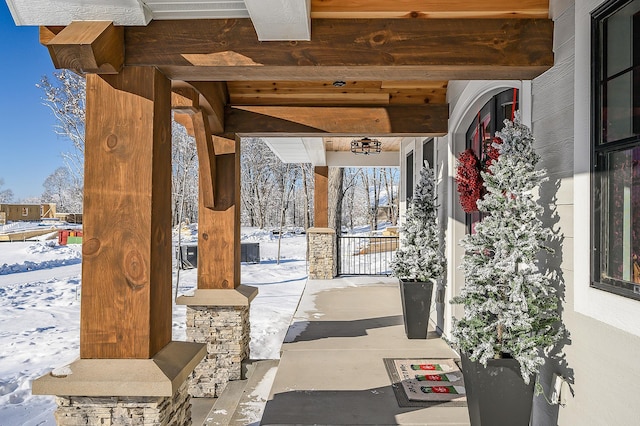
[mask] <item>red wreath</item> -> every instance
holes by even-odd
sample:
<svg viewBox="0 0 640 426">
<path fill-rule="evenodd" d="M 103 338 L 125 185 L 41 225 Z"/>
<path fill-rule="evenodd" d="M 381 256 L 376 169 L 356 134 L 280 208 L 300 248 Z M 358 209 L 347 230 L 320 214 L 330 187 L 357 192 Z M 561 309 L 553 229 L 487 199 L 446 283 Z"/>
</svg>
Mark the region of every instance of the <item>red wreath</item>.
<svg viewBox="0 0 640 426">
<path fill-rule="evenodd" d="M 483 185 L 483 181 L 480 172 L 480 162 L 472 149 L 467 149 L 461 153 L 458 159 L 459 164 L 457 171 L 457 189 L 460 195 L 460 201 L 463 209 L 467 214 L 478 210 L 476 202 L 482 197 Z"/>
</svg>

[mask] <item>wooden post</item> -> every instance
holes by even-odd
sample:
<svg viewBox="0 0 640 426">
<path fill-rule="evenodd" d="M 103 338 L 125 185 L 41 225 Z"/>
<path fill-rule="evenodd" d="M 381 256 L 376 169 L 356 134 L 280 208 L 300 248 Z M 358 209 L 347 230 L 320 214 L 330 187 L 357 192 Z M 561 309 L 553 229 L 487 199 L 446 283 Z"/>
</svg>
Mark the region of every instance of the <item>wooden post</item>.
<svg viewBox="0 0 640 426">
<path fill-rule="evenodd" d="M 153 67 L 126 67 L 117 75 L 87 75 L 84 211 L 84 233 L 82 279 L 80 358 L 126 358 L 149 359 L 171 341 L 172 310 L 171 289 L 171 94 L 170 81 Z"/>
<path fill-rule="evenodd" d="M 202 192 L 207 182 L 203 182 L 202 173 L 200 178 L 198 254 L 198 289 L 234 289 L 240 286 L 240 138 L 232 141 L 214 136 L 213 140 L 215 154 L 215 182 L 214 209 L 208 208 L 204 203 Z"/>
<path fill-rule="evenodd" d="M 328 228 L 328 166 L 316 166 L 314 169 L 314 177 L 315 181 L 314 192 L 314 228 Z"/>
</svg>

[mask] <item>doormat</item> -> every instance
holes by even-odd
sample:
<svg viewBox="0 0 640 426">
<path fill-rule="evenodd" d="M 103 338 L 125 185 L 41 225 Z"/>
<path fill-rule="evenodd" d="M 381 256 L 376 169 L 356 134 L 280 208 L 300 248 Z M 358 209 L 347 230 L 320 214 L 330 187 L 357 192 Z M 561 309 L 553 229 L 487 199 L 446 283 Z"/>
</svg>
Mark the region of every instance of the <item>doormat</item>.
<svg viewBox="0 0 640 426">
<path fill-rule="evenodd" d="M 467 406 L 466 397 L 462 372 L 453 359 L 418 359 L 396 358 L 384 358 L 383 360 L 388 374 L 391 380 L 399 407 L 427 407 L 436 405 L 443 406 Z"/>
</svg>

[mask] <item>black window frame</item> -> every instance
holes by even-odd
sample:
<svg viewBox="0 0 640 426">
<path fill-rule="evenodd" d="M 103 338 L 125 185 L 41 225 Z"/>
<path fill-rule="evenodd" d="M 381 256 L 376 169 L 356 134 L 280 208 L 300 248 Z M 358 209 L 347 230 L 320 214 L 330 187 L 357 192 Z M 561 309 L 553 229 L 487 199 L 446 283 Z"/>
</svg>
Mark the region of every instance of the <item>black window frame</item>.
<svg viewBox="0 0 640 426">
<path fill-rule="evenodd" d="M 424 167 L 425 160 L 429 163 L 429 167 L 435 170 L 434 161 L 435 163 L 435 143 L 433 138 L 430 138 L 423 141 L 422 148 L 422 159 L 423 163 L 422 166 Z"/>
<path fill-rule="evenodd" d="M 406 173 L 405 198 L 408 203 L 413 197 L 414 187 L 414 150 L 412 150 L 406 154 L 405 162 L 406 166 Z"/>
<path fill-rule="evenodd" d="M 640 72 L 640 61 L 636 65 L 634 57 L 630 66 L 607 77 L 607 58 L 606 54 L 607 38 L 606 31 L 601 31 L 601 26 L 605 21 L 623 8 L 638 0 L 610 0 L 591 12 L 591 137 L 590 145 L 591 207 L 591 231 L 590 286 L 594 288 L 636 300 L 640 300 L 640 284 L 611 277 L 605 277 L 602 271 L 607 269 L 606 251 L 603 247 L 605 238 L 603 220 L 609 222 L 612 218 L 606 217 L 602 207 L 605 197 L 601 188 L 608 187 L 610 175 L 607 171 L 607 154 L 626 151 L 632 148 L 640 148 L 640 133 L 613 141 L 606 140 L 603 107 L 606 97 L 606 83 L 629 72 L 634 76 L 633 72 Z M 633 96 L 639 96 L 634 90 Z M 635 116 L 632 120 L 639 120 Z M 637 121 L 633 126 L 637 126 Z"/>
</svg>

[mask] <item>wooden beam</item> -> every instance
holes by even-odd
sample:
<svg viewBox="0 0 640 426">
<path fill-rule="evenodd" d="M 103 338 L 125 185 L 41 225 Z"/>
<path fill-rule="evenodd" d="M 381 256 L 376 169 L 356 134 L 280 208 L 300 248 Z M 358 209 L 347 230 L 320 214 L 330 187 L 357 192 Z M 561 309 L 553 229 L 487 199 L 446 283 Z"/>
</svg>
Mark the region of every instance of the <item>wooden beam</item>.
<svg viewBox="0 0 640 426">
<path fill-rule="evenodd" d="M 445 135 L 448 130 L 448 104 L 435 105 L 370 107 L 273 107 L 265 106 L 227 107 L 225 115 L 225 133 L 235 133 L 243 135 L 284 136 L 311 136 L 323 134 L 329 134 L 349 136 L 368 135 L 404 136 L 413 135 Z"/>
<path fill-rule="evenodd" d="M 224 108 L 228 101 L 228 96 L 226 84 L 223 82 L 218 81 L 204 82 L 199 82 L 189 82 L 190 85 L 197 90 L 200 95 L 200 104 L 207 114 L 209 118 L 209 125 L 212 132 L 217 133 L 222 129 L 224 129 Z"/>
<path fill-rule="evenodd" d="M 115 27 L 112 22 L 96 21 L 77 21 L 70 24 L 58 32 L 59 27 L 53 27 L 49 29 L 40 29 L 40 40 L 48 49 L 54 65 L 58 69 L 64 68 L 74 70 L 80 73 L 91 73 L 116 74 L 121 70 L 124 62 L 124 27 Z"/>
<path fill-rule="evenodd" d="M 203 203 L 199 201 L 198 270 L 198 289 L 232 289 L 240 286 L 240 151 L 239 138 L 234 141 L 234 153 L 216 155 L 216 175 L 215 209 L 206 208 Z M 229 142 L 215 140 L 219 143 L 225 144 Z M 200 188 L 203 189 L 202 178 Z"/>
<path fill-rule="evenodd" d="M 199 97 L 199 93 L 195 89 L 188 87 L 172 87 L 171 102 L 172 111 L 179 113 L 177 114 L 184 113 L 190 115 L 200 110 Z"/>
<path fill-rule="evenodd" d="M 84 205 L 80 349 L 80 358 L 151 358 L 171 340 L 172 330 L 171 253 L 171 193 L 166 189 L 171 187 L 171 144 L 170 83 L 157 69 L 148 67 L 125 67 L 120 74 L 109 76 L 91 74 L 87 77 Z"/>
<path fill-rule="evenodd" d="M 193 122 L 194 133 L 198 155 L 200 191 L 200 203 L 204 208 L 211 209 L 215 208 L 216 176 L 216 157 L 206 114 L 202 110 L 191 115 Z"/>
<path fill-rule="evenodd" d="M 183 126 L 186 130 L 188 135 L 195 138 L 195 131 L 193 125 L 193 121 L 191 115 L 193 111 L 188 112 L 178 112 L 174 113 L 174 121 L 179 124 Z"/>
<path fill-rule="evenodd" d="M 216 155 L 232 154 L 236 153 L 237 144 L 235 139 L 230 139 L 214 136 L 213 135 L 213 140 L 214 148 Z"/>
<path fill-rule="evenodd" d="M 328 166 L 316 166 L 314 169 L 314 227 L 321 228 L 328 228 L 328 222 Z"/>
<path fill-rule="evenodd" d="M 126 27 L 126 65 L 155 65 L 173 80 L 202 81 L 282 80 L 286 81 L 385 80 L 514 79 L 531 79 L 553 66 L 553 22 L 548 19 L 362 19 L 312 19 L 313 36 L 310 42 L 258 42 L 250 19 L 229 19 L 222 20 L 152 21 L 147 27 Z"/>
<path fill-rule="evenodd" d="M 465 0 L 318 0 L 311 0 L 311 18 L 365 18 L 462 18 L 547 18 L 549 14 L 549 0 L 524 0 L 516 2 L 509 0 L 470 1 Z"/>
</svg>

